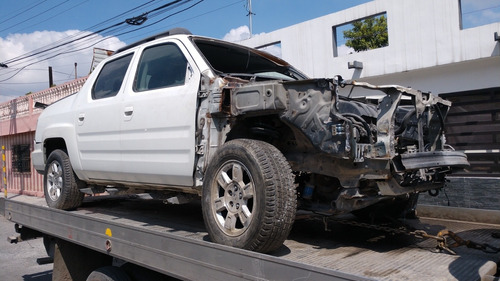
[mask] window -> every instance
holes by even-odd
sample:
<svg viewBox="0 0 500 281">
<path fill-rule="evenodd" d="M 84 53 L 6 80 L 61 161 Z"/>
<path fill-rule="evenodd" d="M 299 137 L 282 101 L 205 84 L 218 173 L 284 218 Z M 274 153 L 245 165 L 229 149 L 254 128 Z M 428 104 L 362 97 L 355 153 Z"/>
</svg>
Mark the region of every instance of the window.
<svg viewBox="0 0 500 281">
<path fill-rule="evenodd" d="M 12 168 L 14 172 L 24 173 L 27 172 L 29 173 L 31 171 L 30 154 L 30 145 L 26 144 L 27 145 L 13 145 L 12 152 Z"/>
<path fill-rule="evenodd" d="M 182 85 L 185 83 L 185 80 L 187 68 L 187 61 L 182 52 L 175 44 L 163 44 L 150 47 L 144 50 L 139 63 L 134 85 L 134 91 L 143 91 Z"/>
<path fill-rule="evenodd" d="M 460 0 L 460 8 L 461 28 L 464 29 L 476 27 L 496 22 L 500 22 L 500 3 L 496 0 Z"/>
<path fill-rule="evenodd" d="M 387 18 L 386 13 L 381 14 L 358 20 L 338 26 L 333 26 L 333 43 L 334 57 L 342 56 L 356 52 L 364 51 L 388 46 L 388 37 Z"/>
<path fill-rule="evenodd" d="M 104 65 L 92 89 L 92 99 L 99 99 L 111 97 L 116 96 L 118 92 L 121 87 L 124 77 L 133 54 L 130 54 L 108 62 Z"/>
</svg>

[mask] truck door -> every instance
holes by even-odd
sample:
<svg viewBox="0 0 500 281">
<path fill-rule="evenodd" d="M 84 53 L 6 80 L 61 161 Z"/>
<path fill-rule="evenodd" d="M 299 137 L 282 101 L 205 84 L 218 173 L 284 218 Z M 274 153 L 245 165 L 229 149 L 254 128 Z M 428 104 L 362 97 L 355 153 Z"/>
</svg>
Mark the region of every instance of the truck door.
<svg viewBox="0 0 500 281">
<path fill-rule="evenodd" d="M 119 180 L 121 171 L 120 135 L 121 115 L 121 98 L 122 86 L 133 55 L 132 53 L 117 58 L 108 62 L 101 68 L 96 69 L 99 73 L 97 78 L 92 86 L 87 88 L 81 89 L 88 92 L 81 96 L 76 113 L 75 125 L 83 174 L 90 179 Z"/>
<path fill-rule="evenodd" d="M 174 41 L 154 45 L 144 48 L 138 63 L 134 79 L 129 79 L 133 85 L 127 87 L 122 108 L 121 150 L 122 152 L 123 180 L 139 183 L 150 184 L 161 184 L 181 186 L 192 186 L 195 152 L 195 121 L 197 102 L 197 96 L 200 80 L 200 73 L 184 46 Z"/>
</svg>

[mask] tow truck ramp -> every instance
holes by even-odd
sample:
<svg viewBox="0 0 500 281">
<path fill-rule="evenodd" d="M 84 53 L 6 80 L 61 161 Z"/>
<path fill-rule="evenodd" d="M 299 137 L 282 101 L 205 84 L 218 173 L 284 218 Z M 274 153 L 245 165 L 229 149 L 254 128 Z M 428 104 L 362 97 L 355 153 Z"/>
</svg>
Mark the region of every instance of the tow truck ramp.
<svg viewBox="0 0 500 281">
<path fill-rule="evenodd" d="M 9 199 L 0 199 L 0 210 L 7 219 L 21 226 L 62 241 L 67 245 L 77 245 L 103 256 L 108 256 L 183 280 L 494 280 L 500 258 L 498 253 L 489 253 L 465 247 L 454 248 L 456 255 L 436 250 L 436 241 L 402 234 L 390 234 L 385 231 L 332 221 L 326 224 L 307 217 L 298 218 L 288 239 L 281 248 L 270 254 L 262 254 L 211 243 L 204 227 L 199 204 L 193 203 L 182 205 L 165 205 L 161 201 L 119 197 L 95 197 L 87 198 L 82 208 L 72 211 L 63 211 L 46 207 L 43 199 L 26 196 L 14 195 Z M 484 223 L 422 217 L 404 222 L 413 227 L 433 234 L 448 228 L 462 238 L 500 247 L 500 240 L 492 237 L 500 231 L 500 224 Z"/>
</svg>

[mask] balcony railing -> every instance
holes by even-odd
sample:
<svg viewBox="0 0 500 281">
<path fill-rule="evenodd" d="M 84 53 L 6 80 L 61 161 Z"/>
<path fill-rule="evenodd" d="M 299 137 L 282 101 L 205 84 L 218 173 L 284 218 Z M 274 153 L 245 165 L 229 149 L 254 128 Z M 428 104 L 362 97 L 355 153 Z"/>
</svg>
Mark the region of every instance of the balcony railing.
<svg viewBox="0 0 500 281">
<path fill-rule="evenodd" d="M 8 102 L 0 104 L 0 120 L 5 120 L 17 118 L 40 112 L 42 110 L 34 107 L 35 102 L 38 102 L 46 104 L 51 104 L 67 96 L 79 91 L 87 79 L 87 77 L 82 77 L 66 83 L 31 94 L 17 98 Z"/>
</svg>

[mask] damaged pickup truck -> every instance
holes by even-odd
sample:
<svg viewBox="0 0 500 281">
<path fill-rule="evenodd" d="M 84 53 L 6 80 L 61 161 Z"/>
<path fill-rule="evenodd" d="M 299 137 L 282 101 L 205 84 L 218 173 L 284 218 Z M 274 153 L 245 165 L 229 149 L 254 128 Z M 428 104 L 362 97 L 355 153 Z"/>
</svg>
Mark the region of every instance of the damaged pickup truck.
<svg viewBox="0 0 500 281">
<path fill-rule="evenodd" d="M 50 208 L 71 209 L 81 205 L 84 195 L 105 192 L 149 193 L 170 203 L 181 203 L 189 199 L 201 197 L 203 216 L 211 241 L 260 252 L 268 252 L 279 248 L 292 228 L 297 208 L 326 216 L 352 213 L 363 214 L 379 208 L 387 215 L 399 216 L 413 206 L 415 196 L 420 192 L 443 188 L 446 174 L 468 165 L 465 154 L 454 150 L 445 143 L 444 122 L 451 103 L 436 96 L 400 86 L 376 86 L 356 81 L 343 81 L 339 76 L 332 79 L 310 79 L 282 60 L 257 50 L 213 39 L 195 36 L 182 29 L 175 29 L 122 48 L 96 68 L 80 91 L 47 107 L 38 120 L 32 159 L 35 169 L 44 175 L 45 198 Z M 369 89 L 384 95 L 377 104 L 352 99 L 338 95 L 340 87 L 357 87 Z"/>
</svg>

